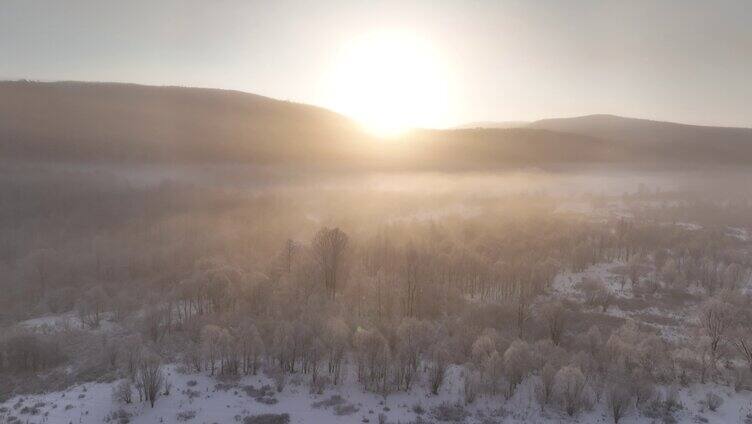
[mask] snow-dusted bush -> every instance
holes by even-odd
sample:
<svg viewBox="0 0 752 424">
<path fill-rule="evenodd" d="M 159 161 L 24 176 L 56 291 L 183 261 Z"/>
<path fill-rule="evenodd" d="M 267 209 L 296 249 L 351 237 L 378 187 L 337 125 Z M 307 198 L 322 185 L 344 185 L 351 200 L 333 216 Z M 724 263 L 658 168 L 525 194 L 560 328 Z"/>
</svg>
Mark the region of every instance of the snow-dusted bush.
<svg viewBox="0 0 752 424">
<path fill-rule="evenodd" d="M 681 410 L 685 407 L 678 400 L 678 390 L 672 387 L 665 390 L 664 394 L 655 398 L 649 403 L 645 407 L 642 412 L 646 417 L 660 420 L 664 423 L 672 424 L 677 422 L 675 416 L 676 412 Z"/>
<path fill-rule="evenodd" d="M 566 310 L 560 301 L 553 301 L 542 305 L 541 305 L 538 311 L 538 315 L 539 319 L 543 324 L 547 331 L 550 339 L 554 345 L 559 346 L 564 331 L 566 320 Z"/>
<path fill-rule="evenodd" d="M 128 379 L 124 379 L 113 387 L 112 397 L 116 402 L 120 402 L 128 404 L 132 403 L 132 382 Z"/>
<path fill-rule="evenodd" d="M 464 421 L 469 414 L 464 407 L 458 404 L 451 404 L 446 402 L 442 402 L 431 410 L 432 417 L 438 421 L 456 423 Z"/>
<path fill-rule="evenodd" d="M 193 410 L 178 412 L 176 418 L 178 421 L 183 422 L 191 420 L 196 417 L 196 411 Z"/>
<path fill-rule="evenodd" d="M 539 380 L 535 387 L 535 395 L 538 402 L 541 407 L 541 409 L 550 402 L 554 395 L 554 387 L 557 370 L 550 364 L 546 364 L 541 371 Z"/>
<path fill-rule="evenodd" d="M 431 392 L 435 395 L 437 395 L 440 388 L 443 383 L 445 374 L 450 362 L 450 354 L 448 348 L 442 343 L 438 343 L 432 350 L 430 354 L 429 377 Z"/>
<path fill-rule="evenodd" d="M 277 392 L 282 392 L 287 384 L 287 375 L 285 371 L 278 367 L 274 367 L 267 371 L 267 375 L 274 381 L 275 389 L 276 387 Z"/>
<path fill-rule="evenodd" d="M 116 411 L 112 412 L 105 417 L 104 421 L 108 423 L 113 422 L 117 424 L 129 424 L 132 414 L 121 408 Z"/>
<path fill-rule="evenodd" d="M 630 377 L 629 387 L 631 394 L 635 401 L 635 405 L 639 408 L 643 404 L 652 400 L 655 394 L 655 385 L 644 371 L 640 370 L 635 370 Z"/>
<path fill-rule="evenodd" d="M 355 405 L 348 403 L 342 403 L 344 404 L 334 405 L 334 411 L 335 415 L 340 416 L 345 416 L 355 414 L 360 410 Z"/>
<path fill-rule="evenodd" d="M 566 413 L 571 416 L 575 415 L 582 409 L 584 401 L 585 377 L 578 367 L 566 366 L 559 370 L 555 377 L 555 386 L 556 394 Z"/>
<path fill-rule="evenodd" d="M 511 398 L 517 385 L 522 382 L 529 372 L 531 367 L 530 359 L 532 355 L 531 349 L 528 343 L 521 340 L 515 340 L 506 351 L 503 356 L 505 372 L 508 382 L 506 397 Z"/>
<path fill-rule="evenodd" d="M 466 404 L 472 404 L 476 399 L 482 387 L 482 382 L 480 372 L 475 369 L 471 369 L 469 364 L 467 364 L 465 372 L 463 382 L 463 391 L 464 399 Z"/>
<path fill-rule="evenodd" d="M 322 375 L 315 378 L 311 378 L 310 383 L 310 392 L 316 394 L 323 394 L 326 388 L 331 385 L 331 378 L 326 375 Z"/>
<path fill-rule="evenodd" d="M 290 421 L 290 416 L 286 413 L 281 414 L 264 414 L 249 416 L 244 417 L 242 423 L 245 424 L 288 424 Z"/>
<path fill-rule="evenodd" d="M 164 383 L 164 376 L 161 367 L 160 359 L 152 355 L 145 355 L 140 364 L 136 376 L 136 385 L 141 393 L 141 398 L 149 402 L 152 408 L 159 396 Z"/>
<path fill-rule="evenodd" d="M 389 367 L 391 356 L 389 345 L 385 337 L 377 330 L 369 330 L 359 329 L 355 334 L 354 340 L 353 344 L 356 352 L 356 359 L 358 374 L 358 379 L 364 386 L 366 390 L 384 393 L 391 389 L 391 385 L 389 381 Z"/>
<path fill-rule="evenodd" d="M 705 399 L 705 405 L 712 411 L 716 411 L 723 403 L 723 398 L 715 393 L 711 392 L 707 392 Z"/>
<path fill-rule="evenodd" d="M 617 424 L 626 414 L 632 401 L 632 395 L 628 389 L 624 387 L 624 382 L 618 381 L 611 384 L 611 385 L 608 389 L 606 400 L 607 406 L 615 424 Z"/>
<path fill-rule="evenodd" d="M 732 305 L 720 299 L 711 298 L 701 306 L 699 314 L 699 322 L 704 333 L 710 340 L 710 348 L 712 356 L 714 360 L 718 357 L 719 349 L 721 343 L 727 334 L 732 328 L 736 318 L 734 314 L 734 309 Z"/>
</svg>

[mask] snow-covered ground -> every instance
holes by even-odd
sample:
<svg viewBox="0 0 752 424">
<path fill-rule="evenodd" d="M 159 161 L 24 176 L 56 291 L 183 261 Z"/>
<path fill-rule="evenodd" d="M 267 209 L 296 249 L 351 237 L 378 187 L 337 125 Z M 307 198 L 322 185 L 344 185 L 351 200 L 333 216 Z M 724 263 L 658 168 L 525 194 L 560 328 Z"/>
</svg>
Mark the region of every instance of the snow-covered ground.
<svg viewBox="0 0 752 424">
<path fill-rule="evenodd" d="M 565 271 L 558 274 L 555 278 L 553 284 L 553 290 L 560 295 L 574 297 L 581 293 L 576 286 L 586 278 L 594 278 L 602 281 L 611 294 L 617 297 L 632 297 L 631 289 L 629 283 L 621 284 L 622 279 L 627 278 L 614 272 L 617 267 L 624 266 L 624 263 L 619 261 L 613 261 L 615 262 L 601 263 L 591 266 L 580 272 L 573 272 Z"/>
<path fill-rule="evenodd" d="M 72 387 L 65 391 L 39 395 L 15 397 L 0 405 L 0 423 L 90 423 L 119 422 L 114 413 L 122 409 L 132 424 L 161 423 L 227 423 L 242 422 L 245 417 L 263 414 L 289 414 L 291 423 L 308 423 L 312 424 L 378 422 L 378 414 L 384 414 L 390 423 L 416 422 L 420 418 L 428 422 L 456 422 L 438 420 L 433 411 L 439 404 L 461 405 L 467 414 L 463 422 L 470 423 L 558 423 L 562 422 L 605 423 L 612 422 L 602 402 L 574 417 L 568 417 L 554 408 L 540 409 L 534 398 L 534 376 L 523 382 L 511 399 L 506 400 L 501 396 L 479 398 L 470 406 L 463 406 L 460 367 L 454 367 L 448 372 L 447 382 L 438 396 L 429 395 L 425 387 L 419 386 L 409 393 L 397 393 L 388 396 L 385 403 L 381 396 L 365 392 L 353 380 L 319 395 L 310 394 L 307 385 L 291 383 L 279 394 L 272 388 L 274 404 L 259 403 L 243 389 L 250 385 L 257 389 L 265 385 L 274 385 L 267 377 L 245 377 L 233 383 L 222 382 L 205 374 L 181 374 L 176 366 L 167 366 L 166 371 L 167 379 L 172 385 L 171 393 L 158 399 L 154 408 L 135 399 L 134 403 L 127 405 L 114 401 L 111 394 L 117 382 L 84 384 Z M 752 412 L 752 395 L 748 392 L 736 393 L 726 387 L 710 385 L 695 385 L 679 390 L 678 399 L 682 406 L 674 415 L 678 422 L 743 423 Z M 621 423 L 654 423 L 654 418 L 646 416 L 633 407 Z M 724 401 L 716 411 L 711 411 L 702 403 L 708 391 L 718 394 Z M 341 396 L 340 407 L 321 405 L 315 403 L 330 400 L 337 395 Z"/>
<path fill-rule="evenodd" d="M 108 314 L 104 314 L 99 324 L 96 328 L 91 328 L 83 323 L 79 317 L 73 311 L 68 313 L 53 315 L 48 315 L 19 322 L 18 326 L 37 332 L 46 334 L 73 329 L 104 333 L 111 333 L 120 328 L 118 325 L 108 318 Z"/>
<path fill-rule="evenodd" d="M 752 237 L 749 232 L 746 228 L 732 227 L 727 227 L 726 229 L 728 235 L 737 239 L 745 242 L 752 241 Z"/>
</svg>

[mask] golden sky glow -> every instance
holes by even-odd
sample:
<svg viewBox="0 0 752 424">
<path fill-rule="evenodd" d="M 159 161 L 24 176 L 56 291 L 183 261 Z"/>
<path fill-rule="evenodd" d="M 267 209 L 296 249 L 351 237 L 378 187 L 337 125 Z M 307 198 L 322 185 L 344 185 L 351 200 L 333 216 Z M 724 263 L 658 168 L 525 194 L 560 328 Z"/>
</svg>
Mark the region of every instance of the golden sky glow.
<svg viewBox="0 0 752 424">
<path fill-rule="evenodd" d="M 480 121 L 522 121 L 593 114 L 610 114 L 704 125 L 749 126 L 752 66 L 749 0 L 688 1 L 684 0 L 647 1 L 555 0 L 528 1 L 382 0 L 375 2 L 344 0 L 227 0 L 209 3 L 196 0 L 67 0 L 4 0 L 0 1 L 0 79 L 108 81 L 232 89 L 329 108 L 353 117 L 378 133 L 394 133 L 411 126 L 448 127 Z"/>
</svg>

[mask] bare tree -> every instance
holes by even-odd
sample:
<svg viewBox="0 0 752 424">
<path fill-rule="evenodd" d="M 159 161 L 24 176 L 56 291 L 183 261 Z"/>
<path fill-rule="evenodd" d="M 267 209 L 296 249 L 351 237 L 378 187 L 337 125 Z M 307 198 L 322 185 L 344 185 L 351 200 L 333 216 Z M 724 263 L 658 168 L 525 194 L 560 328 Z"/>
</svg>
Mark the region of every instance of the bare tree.
<svg viewBox="0 0 752 424">
<path fill-rule="evenodd" d="M 718 356 L 718 350 L 720 343 L 724 338 L 732 326 L 734 321 L 733 308 L 730 304 L 717 299 L 710 299 L 702 305 L 700 312 L 700 324 L 705 334 L 710 340 L 710 348 L 713 359 L 716 360 Z"/>
<path fill-rule="evenodd" d="M 540 372 L 540 382 L 536 385 L 535 390 L 536 397 L 541 407 L 541 409 L 550 402 L 554 394 L 554 389 L 556 370 L 551 363 L 547 363 Z"/>
<path fill-rule="evenodd" d="M 239 331 L 238 337 L 241 353 L 243 373 L 250 374 L 256 375 L 258 371 L 261 357 L 264 352 L 264 343 L 254 322 L 247 321 L 242 326 Z"/>
<path fill-rule="evenodd" d="M 523 338 L 525 325 L 530 318 L 531 314 L 530 301 L 530 296 L 520 293 L 517 297 L 517 301 L 515 307 L 515 319 L 517 330 L 517 336 L 520 340 Z"/>
<path fill-rule="evenodd" d="M 128 404 L 132 403 L 132 385 L 130 379 L 125 379 L 113 387 L 113 391 L 112 395 L 113 399 L 118 402 L 122 402 Z"/>
<path fill-rule="evenodd" d="M 472 364 L 465 364 L 465 373 L 463 383 L 463 389 L 464 399 L 466 404 L 472 404 L 476 399 L 481 388 L 482 381 L 480 372 L 474 368 Z"/>
<path fill-rule="evenodd" d="M 149 402 L 152 408 L 160 394 L 160 391 L 164 383 L 164 379 L 159 358 L 151 355 L 145 355 L 138 367 L 137 380 L 137 385 L 143 393 L 143 399 Z"/>
<path fill-rule="evenodd" d="M 738 325 L 730 335 L 731 342 L 739 353 L 740 353 L 747 363 L 750 370 L 752 371 L 752 328 L 741 325 Z"/>
<path fill-rule="evenodd" d="M 388 393 L 391 389 L 391 385 L 388 377 L 389 365 L 392 355 L 387 341 L 381 333 L 376 330 L 368 330 L 360 329 L 355 334 L 353 344 L 354 344 L 358 375 L 358 380 L 363 384 L 365 389 L 384 394 Z"/>
<path fill-rule="evenodd" d="M 566 311 L 560 301 L 552 301 L 541 306 L 539 310 L 539 315 L 543 322 L 547 330 L 552 343 L 556 346 L 560 345 L 562 335 L 564 330 L 566 315 Z"/>
<path fill-rule="evenodd" d="M 638 288 L 641 278 L 643 274 L 643 256 L 640 254 L 636 254 L 631 257 L 627 263 L 627 271 L 632 287 L 633 293 L 637 287 Z"/>
<path fill-rule="evenodd" d="M 339 384 L 341 373 L 341 366 L 345 356 L 350 332 L 344 321 L 340 319 L 331 319 L 326 324 L 324 330 L 323 340 L 327 350 L 327 360 L 328 370 L 332 378 L 332 383 L 335 385 Z"/>
<path fill-rule="evenodd" d="M 508 399 L 513 395 L 514 391 L 518 384 L 522 382 L 529 372 L 531 366 L 530 362 L 532 354 L 530 346 L 525 342 L 521 340 L 515 340 L 506 351 L 503 355 L 505 371 L 509 385 L 506 395 Z"/>
<path fill-rule="evenodd" d="M 699 282 L 709 296 L 714 295 L 720 284 L 721 280 L 719 266 L 710 258 L 702 258 L 699 271 Z"/>
<path fill-rule="evenodd" d="M 555 384 L 556 392 L 566 413 L 570 416 L 574 415 L 581 409 L 584 400 L 583 397 L 585 385 L 585 378 L 579 367 L 569 366 L 565 366 L 557 372 L 555 379 Z"/>
<path fill-rule="evenodd" d="M 37 295 L 39 299 L 44 296 L 51 282 L 55 268 L 58 264 L 59 260 L 57 252 L 51 249 L 40 249 L 30 253 L 24 260 L 25 270 L 38 287 Z"/>
<path fill-rule="evenodd" d="M 107 294 L 101 286 L 95 285 L 86 292 L 78 303 L 76 308 L 80 319 L 82 323 L 90 328 L 98 328 L 100 324 L 105 308 L 105 304 L 107 300 Z"/>
<path fill-rule="evenodd" d="M 429 376 L 431 391 L 434 395 L 438 395 L 438 391 L 443 383 L 446 371 L 450 363 L 450 353 L 448 348 L 445 343 L 439 343 L 431 350 L 431 362 L 429 368 Z"/>
<path fill-rule="evenodd" d="M 332 300 L 336 297 L 338 275 L 341 269 L 344 260 L 344 256 L 348 243 L 348 236 L 338 228 L 330 229 L 324 226 L 315 236 L 312 243 L 315 258 L 320 268 L 325 289 L 329 298 Z"/>
<path fill-rule="evenodd" d="M 291 239 L 287 239 L 283 247 L 282 255 L 283 265 L 285 270 L 287 274 L 290 274 L 299 248 L 296 242 Z"/>
<path fill-rule="evenodd" d="M 220 351 L 223 338 L 227 332 L 226 330 L 215 325 L 206 325 L 201 332 L 201 339 L 203 356 L 212 375 L 214 375 L 217 363 L 220 358 L 221 351 Z"/>
<path fill-rule="evenodd" d="M 632 397 L 630 391 L 625 386 L 625 381 L 617 381 L 612 384 L 607 393 L 606 400 L 608 407 L 614 422 L 616 424 L 625 416 L 631 403 L 631 399 Z"/>
</svg>

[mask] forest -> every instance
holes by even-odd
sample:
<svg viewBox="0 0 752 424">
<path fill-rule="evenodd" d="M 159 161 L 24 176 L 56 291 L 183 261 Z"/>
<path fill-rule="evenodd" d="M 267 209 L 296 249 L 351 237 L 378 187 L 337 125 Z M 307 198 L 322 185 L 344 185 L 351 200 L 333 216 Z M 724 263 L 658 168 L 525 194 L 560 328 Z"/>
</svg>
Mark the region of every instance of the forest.
<svg viewBox="0 0 752 424">
<path fill-rule="evenodd" d="M 27 166 L 5 168 L 0 212 L 0 321 L 0 401 L 20 395 L 63 390 L 86 381 L 112 384 L 112 404 L 157 406 L 178 394 L 174 374 L 209 376 L 221 387 L 242 387 L 243 378 L 266 378 L 270 389 L 253 394 L 257 402 L 273 403 L 292 386 L 318 397 L 354 385 L 386 406 L 371 421 L 432 422 L 573 417 L 601 410 L 615 424 L 625 416 L 677 423 L 690 408 L 682 405 L 681 389 L 703 386 L 700 411 L 711 414 L 723 404 L 723 389 L 745 396 L 752 387 L 752 326 L 750 240 L 752 198 L 740 196 L 720 200 L 688 189 L 668 191 L 642 184 L 628 192 L 564 196 L 528 191 L 484 196 L 456 190 L 388 190 L 276 185 L 254 190 L 228 183 L 198 183 L 175 180 L 143 185 L 109 172 Z M 407 415 L 390 416 L 389 399 L 422 390 L 442 401 L 431 407 L 410 403 Z M 41 411 L 20 402 L 0 410 L 0 416 L 30 418 Z M 537 415 L 503 406 L 519 397 L 526 397 Z M 345 402 L 334 408 L 346 417 L 358 409 Z"/>
</svg>

